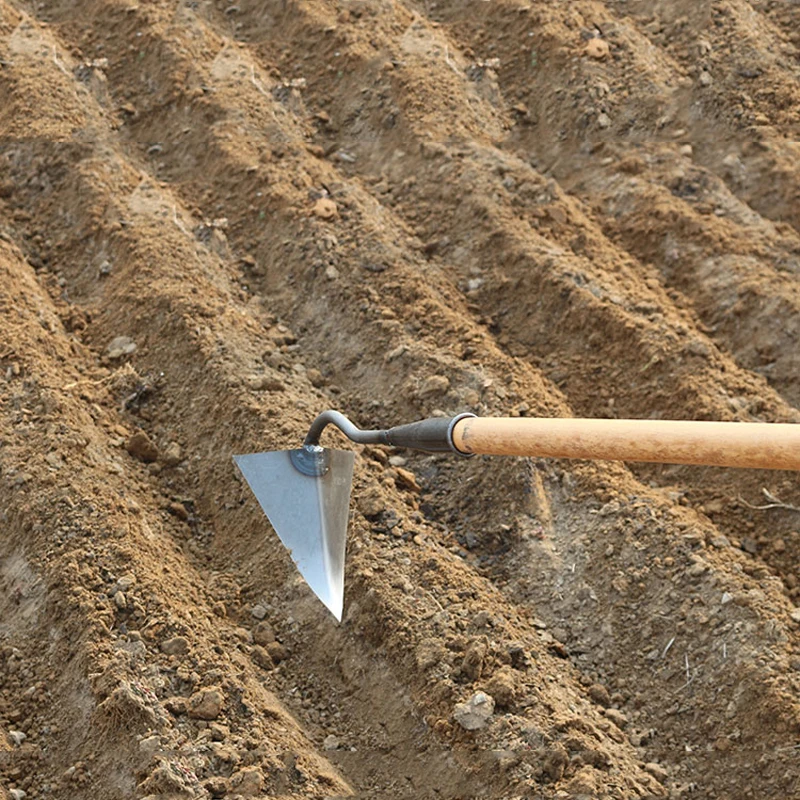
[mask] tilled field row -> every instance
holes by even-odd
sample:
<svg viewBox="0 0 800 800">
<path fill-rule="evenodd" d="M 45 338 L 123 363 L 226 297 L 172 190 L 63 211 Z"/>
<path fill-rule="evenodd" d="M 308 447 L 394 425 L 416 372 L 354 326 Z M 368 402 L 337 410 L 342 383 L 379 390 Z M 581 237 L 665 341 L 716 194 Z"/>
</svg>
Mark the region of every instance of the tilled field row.
<svg viewBox="0 0 800 800">
<path fill-rule="evenodd" d="M 759 561 L 730 545 L 738 525 L 763 549 L 775 523 L 744 506 L 718 512 L 722 527 L 673 501 L 695 484 L 693 500 L 758 494 L 761 476 L 640 469 L 650 488 L 621 468 L 414 457 L 401 469 L 382 448 L 367 448 L 357 462 L 345 623 L 335 629 L 305 588 L 231 470 L 231 453 L 296 445 L 319 409 L 333 404 L 368 426 L 470 407 L 484 414 L 636 413 L 795 420 L 788 361 L 772 371 L 776 391 L 751 372 L 735 327 L 719 326 L 712 341 L 650 266 L 624 215 L 607 224 L 595 206 L 610 184 L 586 185 L 589 207 L 485 135 L 501 136 L 510 117 L 502 102 L 468 93 L 461 59 L 436 26 L 394 3 L 387 22 L 367 4 L 266 6 L 273 29 L 263 47 L 235 42 L 239 30 L 256 39 L 265 9 L 200 16 L 189 8 L 105 2 L 49 8 L 41 22 L 3 5 L 0 88 L 7 240 L 2 311 L 10 332 L 0 351 L 4 372 L 2 473 L 7 525 L 4 634 L 4 725 L 29 737 L 0 761 L 8 784 L 36 796 L 73 796 L 76 784 L 100 798 L 139 794 L 324 796 L 356 791 L 387 796 L 656 796 L 693 791 L 696 796 L 789 796 L 797 784 L 791 758 L 797 727 L 796 633 L 782 583 Z M 742 228 L 763 237 L 748 255 L 763 266 L 775 247 L 791 254 L 795 235 L 742 211 Z M 493 725 L 469 734 L 451 715 L 480 689 L 497 704 Z M 793 283 L 780 272 L 764 272 L 768 292 L 792 320 Z M 701 303 L 707 282 L 669 278 L 712 324 L 719 309 Z M 767 554 L 788 577 L 800 551 L 787 526 L 783 548 Z M 293 60 L 300 42 L 322 42 L 302 60 L 316 78 L 303 87 Z M 656 179 L 631 190 L 631 208 L 662 191 Z M 772 313 L 754 301 L 741 310 L 754 329 Z M 733 271 L 732 291 L 743 293 L 752 273 Z M 722 234 L 700 221 L 693 241 Z"/>
</svg>

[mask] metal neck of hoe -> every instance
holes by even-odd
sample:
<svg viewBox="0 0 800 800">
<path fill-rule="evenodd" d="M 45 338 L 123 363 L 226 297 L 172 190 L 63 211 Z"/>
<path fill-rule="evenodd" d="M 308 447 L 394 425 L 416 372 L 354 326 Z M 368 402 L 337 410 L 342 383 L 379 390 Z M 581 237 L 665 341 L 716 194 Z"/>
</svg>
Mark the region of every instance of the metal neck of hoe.
<svg viewBox="0 0 800 800">
<path fill-rule="evenodd" d="M 468 455 L 457 450 L 453 443 L 453 429 L 458 422 L 467 417 L 475 417 L 470 413 L 463 413 L 451 418 L 432 418 L 383 430 L 360 430 L 345 416 L 338 411 L 328 410 L 321 413 L 313 422 L 305 439 L 303 448 L 318 448 L 321 435 L 325 427 L 329 424 L 336 426 L 343 434 L 356 443 L 365 444 L 381 444 L 424 451 L 433 453 L 446 452 Z"/>
<path fill-rule="evenodd" d="M 313 422 L 302 446 L 307 447 L 319 446 L 321 434 L 327 425 L 332 424 L 351 440 L 361 444 L 387 444 L 385 437 L 387 430 L 362 430 L 358 428 L 343 414 L 334 410 L 326 410 L 318 415 Z"/>
</svg>

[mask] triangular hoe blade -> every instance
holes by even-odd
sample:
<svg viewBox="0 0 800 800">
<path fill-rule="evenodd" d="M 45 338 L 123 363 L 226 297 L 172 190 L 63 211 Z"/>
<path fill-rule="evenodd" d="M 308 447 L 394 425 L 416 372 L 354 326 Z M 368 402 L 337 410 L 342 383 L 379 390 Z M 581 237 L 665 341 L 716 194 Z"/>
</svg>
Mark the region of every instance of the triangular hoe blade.
<svg viewBox="0 0 800 800">
<path fill-rule="evenodd" d="M 295 465 L 292 458 L 303 451 L 277 451 L 235 456 L 234 460 L 270 522 L 309 586 L 340 622 L 343 608 L 345 548 L 354 459 L 353 452 L 317 448 L 326 465 L 324 474 L 312 476 L 303 473 Z"/>
</svg>

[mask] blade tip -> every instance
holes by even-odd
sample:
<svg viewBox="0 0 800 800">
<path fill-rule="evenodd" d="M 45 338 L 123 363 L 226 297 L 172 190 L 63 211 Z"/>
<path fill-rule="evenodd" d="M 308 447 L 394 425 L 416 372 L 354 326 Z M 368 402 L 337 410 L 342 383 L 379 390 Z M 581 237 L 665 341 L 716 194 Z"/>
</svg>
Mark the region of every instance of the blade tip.
<svg viewBox="0 0 800 800">
<path fill-rule="evenodd" d="M 339 624 L 341 623 L 343 614 L 343 598 L 338 601 L 339 602 L 334 601 L 330 603 L 325 603 L 328 609 L 335 618 Z"/>
</svg>

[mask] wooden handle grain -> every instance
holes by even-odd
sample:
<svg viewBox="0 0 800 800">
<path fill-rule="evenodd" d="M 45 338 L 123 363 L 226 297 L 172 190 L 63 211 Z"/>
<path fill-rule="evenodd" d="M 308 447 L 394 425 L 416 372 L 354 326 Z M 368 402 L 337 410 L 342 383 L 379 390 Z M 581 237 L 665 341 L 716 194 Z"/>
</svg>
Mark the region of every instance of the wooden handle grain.
<svg viewBox="0 0 800 800">
<path fill-rule="evenodd" d="M 771 469 L 800 470 L 800 424 L 590 419 L 504 418 L 466 418 L 456 424 L 453 431 L 453 443 L 459 451 L 469 454 L 505 455 L 706 465 Z"/>
</svg>

